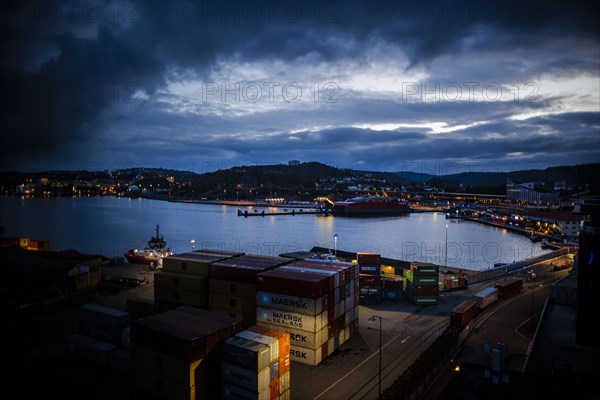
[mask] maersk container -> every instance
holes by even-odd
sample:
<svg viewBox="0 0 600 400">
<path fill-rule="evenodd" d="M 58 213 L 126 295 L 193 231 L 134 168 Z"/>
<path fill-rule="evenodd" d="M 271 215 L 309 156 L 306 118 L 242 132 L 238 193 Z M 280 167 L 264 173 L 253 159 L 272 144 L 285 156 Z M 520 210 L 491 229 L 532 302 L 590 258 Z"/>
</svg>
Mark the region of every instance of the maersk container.
<svg viewBox="0 0 600 400">
<path fill-rule="evenodd" d="M 309 332 L 317 332 L 328 325 L 328 312 L 326 311 L 318 315 L 314 316 L 302 314 L 281 310 L 261 307 L 257 307 L 257 312 L 256 317 L 257 321 L 279 326 L 297 329 Z"/>
<path fill-rule="evenodd" d="M 328 356 L 327 350 L 327 346 L 326 344 L 316 349 L 310 349 L 299 347 L 292 345 L 290 353 L 291 359 L 293 361 L 314 366 L 319 364 L 324 359 Z"/>
<path fill-rule="evenodd" d="M 497 288 L 499 292 L 499 297 L 507 297 L 515 294 L 519 292 L 522 288 L 523 279 L 519 279 L 513 278 L 514 279 L 509 279 L 495 284 L 495 288 Z"/>
<path fill-rule="evenodd" d="M 308 332 L 303 330 L 290 328 L 283 328 L 276 325 L 260 322 L 258 323 L 265 327 L 276 329 L 285 329 L 290 341 L 290 346 L 293 345 L 306 348 L 315 349 L 319 347 L 329 339 L 329 327 L 326 326 L 317 332 Z"/>
<path fill-rule="evenodd" d="M 317 315 L 323 312 L 327 307 L 328 296 L 316 298 L 311 298 L 292 296 L 276 293 L 259 291 L 256 295 L 256 302 L 258 306 L 273 308 L 295 312 L 302 314 L 313 315 Z"/>
<path fill-rule="evenodd" d="M 225 361 L 256 372 L 269 367 L 270 361 L 270 350 L 268 345 L 245 339 L 240 337 L 235 336 L 228 339 L 223 342 L 222 351 L 223 357 Z"/>
<path fill-rule="evenodd" d="M 222 381 L 248 390 L 255 393 L 259 393 L 269 387 L 270 379 L 270 370 L 268 367 L 258 372 L 253 370 L 247 369 L 231 363 L 223 362 L 222 365 Z"/>
<path fill-rule="evenodd" d="M 459 328 L 459 329 L 463 329 L 477 314 L 478 309 L 477 304 L 474 300 L 465 300 L 454 308 L 451 312 L 450 317 L 450 324 Z"/>
<path fill-rule="evenodd" d="M 485 309 L 496 301 L 498 300 L 499 292 L 497 288 L 489 287 L 482 290 L 473 296 L 473 300 L 476 301 L 479 309 Z"/>
<path fill-rule="evenodd" d="M 270 357 L 269 361 L 272 362 L 277 361 L 279 357 L 279 344 L 277 339 L 273 337 L 265 335 L 252 331 L 246 330 L 242 330 L 234 335 L 240 337 L 250 340 L 258 342 L 269 346 L 270 352 Z"/>
</svg>

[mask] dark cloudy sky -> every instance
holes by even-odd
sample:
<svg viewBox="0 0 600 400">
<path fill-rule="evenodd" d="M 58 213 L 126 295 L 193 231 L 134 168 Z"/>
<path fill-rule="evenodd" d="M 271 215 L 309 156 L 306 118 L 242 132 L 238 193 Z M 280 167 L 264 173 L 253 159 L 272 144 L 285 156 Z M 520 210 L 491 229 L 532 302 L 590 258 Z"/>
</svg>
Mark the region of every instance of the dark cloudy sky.
<svg viewBox="0 0 600 400">
<path fill-rule="evenodd" d="M 35 170 L 64 169 L 112 169 L 139 166 L 175 168 L 201 172 L 235 166 L 313 160 L 344 168 L 437 173 L 509 170 L 600 162 L 599 9 L 590 1 L 316 1 L 160 1 L 90 0 L 2 2 L 1 26 L 2 133 L 0 169 Z"/>
</svg>

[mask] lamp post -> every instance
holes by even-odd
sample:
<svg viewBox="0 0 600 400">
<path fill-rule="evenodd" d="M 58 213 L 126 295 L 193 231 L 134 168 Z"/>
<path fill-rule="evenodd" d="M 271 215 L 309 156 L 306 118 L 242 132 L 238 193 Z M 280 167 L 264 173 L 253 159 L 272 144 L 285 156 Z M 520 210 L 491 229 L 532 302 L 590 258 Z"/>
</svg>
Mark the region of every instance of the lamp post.
<svg viewBox="0 0 600 400">
<path fill-rule="evenodd" d="M 195 241 L 193 238 L 191 241 L 192 251 L 194 251 L 194 247 Z"/>
<path fill-rule="evenodd" d="M 381 383 L 382 361 L 382 317 L 380 316 L 373 315 L 367 320 L 372 321 L 376 321 L 374 320 L 379 319 L 379 359 L 378 388 L 379 394 L 378 398 L 380 399 L 382 398 Z"/>
<path fill-rule="evenodd" d="M 446 224 L 445 227 L 445 257 L 444 272 L 447 273 L 447 249 L 448 231 L 448 224 Z"/>
<path fill-rule="evenodd" d="M 337 243 L 338 235 L 336 234 L 334 234 L 334 255 L 338 256 L 337 255 Z"/>
</svg>

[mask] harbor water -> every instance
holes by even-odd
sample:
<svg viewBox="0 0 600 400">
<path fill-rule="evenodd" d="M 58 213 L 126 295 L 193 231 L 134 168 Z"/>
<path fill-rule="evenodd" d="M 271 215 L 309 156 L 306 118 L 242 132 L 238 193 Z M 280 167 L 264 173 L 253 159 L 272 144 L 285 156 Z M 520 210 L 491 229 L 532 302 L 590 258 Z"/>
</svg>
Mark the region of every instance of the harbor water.
<svg viewBox="0 0 600 400">
<path fill-rule="evenodd" d="M 253 208 L 207 204 L 192 204 L 143 199 L 108 197 L 44 198 L 16 197 L 1 197 L 0 202 L 0 226 L 4 226 L 4 236 L 50 240 L 51 249 L 56 251 L 74 249 L 84 253 L 101 254 L 108 257 L 121 256 L 129 249 L 146 247 L 158 224 L 171 250 L 178 253 L 205 248 L 246 252 L 251 254 L 274 255 L 297 251 L 307 251 L 316 246 L 355 252 L 376 252 L 386 257 L 410 261 L 432 262 L 441 265 L 476 270 L 488 269 L 499 263 L 509 263 L 549 252 L 521 234 L 475 222 L 446 218 L 443 212 L 412 213 L 404 216 L 369 218 L 350 218 L 321 215 L 282 215 L 246 218 L 238 216 L 238 210 L 256 212 Z M 266 208 L 266 212 L 278 210 Z"/>
</svg>

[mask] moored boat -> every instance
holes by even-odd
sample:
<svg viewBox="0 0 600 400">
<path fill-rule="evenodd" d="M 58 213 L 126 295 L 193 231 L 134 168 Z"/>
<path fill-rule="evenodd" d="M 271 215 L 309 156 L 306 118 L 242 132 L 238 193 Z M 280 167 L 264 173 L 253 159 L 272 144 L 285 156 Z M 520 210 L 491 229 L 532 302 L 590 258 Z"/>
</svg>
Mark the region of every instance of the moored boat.
<svg viewBox="0 0 600 400">
<path fill-rule="evenodd" d="M 382 196 L 361 196 L 350 198 L 344 201 L 335 202 L 331 210 L 331 214 L 350 217 L 353 216 L 386 216 L 401 215 L 409 213 L 413 211 L 412 207 L 405 201 L 398 198 Z"/>
<path fill-rule="evenodd" d="M 131 263 L 138 263 L 152 265 L 158 267 L 162 267 L 162 259 L 170 255 L 175 254 L 168 248 L 166 248 L 166 242 L 163 236 L 159 234 L 159 225 L 156 225 L 156 235 L 151 237 L 151 238 L 148 242 L 148 247 L 140 249 L 135 248 L 127 250 L 124 254 L 124 257 Z"/>
</svg>

